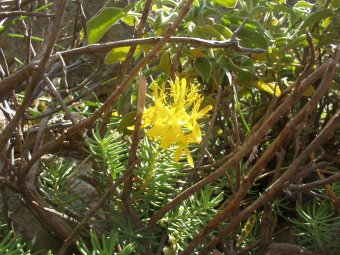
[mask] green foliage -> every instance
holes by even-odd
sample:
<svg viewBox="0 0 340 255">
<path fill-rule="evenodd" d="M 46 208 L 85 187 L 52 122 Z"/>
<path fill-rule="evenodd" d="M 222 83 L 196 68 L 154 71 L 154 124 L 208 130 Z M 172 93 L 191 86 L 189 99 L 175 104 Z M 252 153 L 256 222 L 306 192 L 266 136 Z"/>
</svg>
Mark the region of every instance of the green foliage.
<svg viewBox="0 0 340 255">
<path fill-rule="evenodd" d="M 51 164 L 44 164 L 45 171 L 41 174 L 39 179 L 41 187 L 41 191 L 44 197 L 59 210 L 64 211 L 66 206 L 72 205 L 73 203 L 81 198 L 81 194 L 75 194 L 72 191 L 76 189 L 78 184 L 75 183 L 74 180 L 76 176 L 75 163 L 60 160 L 60 162 L 56 161 Z M 70 194 L 74 194 L 71 197 Z M 83 208 L 77 208 L 80 210 Z M 82 206 L 87 206 L 83 204 Z"/>
<path fill-rule="evenodd" d="M 107 171 L 111 174 L 111 177 L 115 180 L 120 172 L 124 170 L 124 161 L 127 156 L 127 151 L 126 142 L 122 141 L 122 136 L 118 133 L 109 131 L 101 138 L 98 128 L 97 130 L 92 130 L 92 138 L 88 137 L 87 136 L 86 143 L 90 151 L 97 161 L 107 167 Z"/>
<path fill-rule="evenodd" d="M 237 4 L 238 0 L 213 0 L 212 2 L 217 4 L 223 7 L 232 8 L 234 8 Z"/>
<path fill-rule="evenodd" d="M 339 233 L 340 225 L 340 217 L 335 215 L 329 203 L 321 202 L 315 200 L 302 207 L 297 204 L 296 210 L 300 218 L 296 219 L 288 218 L 294 225 L 295 232 L 299 239 L 301 244 L 314 250 L 319 252 L 323 252 L 328 246 L 329 254 L 337 254 L 340 248 L 340 242 L 338 237 Z"/>
<path fill-rule="evenodd" d="M 224 197 L 223 193 L 216 188 L 209 186 L 207 186 L 198 193 L 192 196 L 176 209 L 170 212 L 160 221 L 160 225 L 167 228 L 169 236 L 169 249 L 175 252 L 183 250 L 190 242 L 203 228 L 209 220 L 213 218 L 218 212 L 217 208 L 221 203 Z"/>
<path fill-rule="evenodd" d="M 27 244 L 23 241 L 21 237 L 15 234 L 12 230 L 8 231 L 6 224 L 3 224 L 2 218 L 2 214 L 0 217 L 0 254 L 17 255 L 31 255 L 32 253 L 31 254 L 32 245 L 34 244 L 34 240 Z"/>
<path fill-rule="evenodd" d="M 111 7 L 112 8 L 105 8 L 96 16 L 87 22 L 88 36 L 88 44 L 93 44 L 98 42 L 110 29 L 117 21 L 125 15 L 125 13 L 123 9 Z M 84 34 L 83 32 L 82 37 L 84 40 Z"/>
<path fill-rule="evenodd" d="M 173 196 L 173 195 L 185 182 L 187 175 L 183 170 L 185 165 L 181 162 L 176 163 L 173 159 L 174 150 L 170 149 L 166 152 L 161 149 L 159 144 L 145 137 L 140 142 L 140 148 L 138 152 L 138 155 L 141 161 L 136 170 L 136 178 L 134 183 L 135 187 L 134 198 L 134 202 L 137 208 L 147 215 L 148 215 L 168 202 Z"/>
<path fill-rule="evenodd" d="M 132 244 L 127 244 L 126 246 L 122 247 L 120 251 L 116 253 L 116 247 L 119 243 L 118 242 L 118 232 L 113 231 L 108 235 L 102 234 L 100 239 L 95 232 L 91 230 L 90 232 L 91 244 L 91 248 L 88 248 L 86 244 L 82 241 L 79 242 L 78 245 L 81 255 L 128 255 L 133 253 L 134 249 L 134 245 Z"/>
<path fill-rule="evenodd" d="M 127 46 L 125 47 L 121 47 L 112 49 L 106 56 L 105 58 L 105 62 L 106 64 L 110 64 L 117 63 L 117 62 L 125 60 L 127 54 L 128 54 L 130 47 L 131 46 Z"/>
</svg>

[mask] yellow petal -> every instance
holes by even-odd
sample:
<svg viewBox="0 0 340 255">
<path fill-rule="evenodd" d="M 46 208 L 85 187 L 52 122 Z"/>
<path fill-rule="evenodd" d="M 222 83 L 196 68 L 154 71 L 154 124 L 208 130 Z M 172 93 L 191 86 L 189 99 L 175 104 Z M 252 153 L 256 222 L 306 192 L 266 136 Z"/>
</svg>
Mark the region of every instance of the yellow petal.
<svg viewBox="0 0 340 255">
<path fill-rule="evenodd" d="M 191 167 L 194 167 L 194 162 L 190 152 L 188 148 L 185 147 L 184 149 L 188 163 Z"/>
<path fill-rule="evenodd" d="M 197 142 L 201 142 L 202 138 L 201 134 L 201 130 L 198 124 L 197 123 L 196 121 L 195 124 L 193 126 L 193 133 L 195 138 Z"/>
<path fill-rule="evenodd" d="M 172 143 L 178 142 L 177 137 L 181 135 L 181 131 L 182 132 L 180 127 L 172 126 L 168 125 L 170 126 L 164 126 L 163 129 L 163 138 L 161 144 L 162 148 L 166 150 L 168 148 L 169 148 Z"/>
<path fill-rule="evenodd" d="M 181 145 L 179 145 L 175 153 L 174 157 L 174 161 L 177 162 L 180 160 L 183 150 L 183 146 Z"/>
<path fill-rule="evenodd" d="M 167 150 L 174 141 L 173 137 L 170 135 L 166 136 L 164 136 L 161 142 L 161 145 L 164 150 Z"/>
<path fill-rule="evenodd" d="M 152 137 L 163 136 L 164 134 L 164 127 L 162 126 L 157 125 L 153 127 L 145 134 L 148 136 Z"/>
</svg>

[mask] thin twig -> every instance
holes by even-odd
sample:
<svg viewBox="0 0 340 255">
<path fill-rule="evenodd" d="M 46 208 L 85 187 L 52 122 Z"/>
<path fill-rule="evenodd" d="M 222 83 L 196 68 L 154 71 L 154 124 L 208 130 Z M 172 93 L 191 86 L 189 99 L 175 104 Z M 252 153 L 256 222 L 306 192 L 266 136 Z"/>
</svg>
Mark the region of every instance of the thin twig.
<svg viewBox="0 0 340 255">
<path fill-rule="evenodd" d="M 60 61 L 62 66 L 62 70 L 64 78 L 64 85 L 65 83 L 64 88 L 66 93 L 69 93 L 69 87 L 67 79 L 67 67 L 65 62 L 63 58 L 60 53 L 57 53 L 57 55 Z"/>
<path fill-rule="evenodd" d="M 27 16 L 44 17 L 51 17 L 55 15 L 56 14 L 49 14 L 36 12 L 18 11 L 7 11 L 3 12 L 0 12 L 0 19 L 8 18 L 9 17 L 23 16 Z"/>
<path fill-rule="evenodd" d="M 2 68 L 4 72 L 4 77 L 5 77 L 9 76 L 10 72 L 9 74 L 9 70 L 6 58 L 2 48 L 0 48 L 0 65 Z"/>
<path fill-rule="evenodd" d="M 297 185 L 295 184 L 290 184 L 288 188 L 293 191 L 303 191 L 308 190 L 322 186 L 323 186 L 334 183 L 340 181 L 340 173 L 337 173 L 333 175 L 324 179 L 309 183 Z"/>
<path fill-rule="evenodd" d="M 220 107 L 222 92 L 222 86 L 220 86 L 219 85 L 218 90 L 216 97 L 216 102 L 214 107 L 214 111 L 211 118 L 208 129 L 207 129 L 202 145 L 200 149 L 200 157 L 197 163 L 196 168 L 199 168 L 202 164 L 204 160 L 206 153 L 206 149 L 214 127 Z"/>
<path fill-rule="evenodd" d="M 232 91 L 232 103 L 230 111 L 231 111 L 233 127 L 234 134 L 236 142 L 236 147 L 237 147 L 241 145 L 240 128 L 237 116 L 238 100 L 237 92 L 236 89 L 234 81 L 234 77 L 232 77 L 231 73 L 228 72 L 226 73 L 229 80 L 229 84 L 231 85 Z"/>
<path fill-rule="evenodd" d="M 147 45 L 158 45 L 160 42 L 163 46 L 165 42 L 164 37 L 152 37 L 148 38 L 130 39 L 106 43 L 94 44 L 77 48 L 59 52 L 64 58 L 76 57 L 83 54 L 105 53 L 113 48 L 126 46 Z M 166 43 L 181 43 L 195 47 L 216 48 L 231 48 L 238 52 L 261 53 L 265 53 L 267 50 L 254 48 L 245 48 L 239 45 L 238 41 L 227 40 L 223 41 L 214 41 L 197 38 L 183 37 L 171 37 L 166 39 Z M 20 85 L 22 81 L 26 80 L 31 75 L 33 70 L 36 68 L 39 61 L 35 61 L 26 66 L 8 77 L 0 81 L 0 95 L 3 95 L 9 91 L 14 89 Z M 150 62 L 150 60 L 155 56 L 159 49 L 152 51 L 140 61 L 143 66 Z M 136 67 L 132 70 L 139 69 L 141 66 Z M 57 55 L 53 55 L 49 58 L 52 59 Z M 0 96 L 0 102 L 3 97 Z M 125 79 L 129 79 L 130 75 Z"/>
<path fill-rule="evenodd" d="M 47 86 L 51 92 L 53 96 L 54 96 L 61 106 L 63 110 L 64 110 L 66 115 L 71 121 L 74 125 L 77 122 L 76 119 L 71 113 L 66 104 L 59 93 L 56 89 L 53 84 L 47 76 L 45 73 L 43 76 L 43 78 Z"/>
<path fill-rule="evenodd" d="M 126 46 L 149 45 L 153 45 L 157 44 L 162 41 L 163 37 L 158 36 L 156 37 L 141 38 L 133 39 L 129 39 L 106 43 L 94 44 L 64 51 L 61 51 L 60 54 L 65 58 L 75 57 L 83 54 L 104 53 L 114 48 Z M 214 48 L 231 48 L 239 52 L 260 53 L 264 53 L 267 51 L 265 49 L 251 48 L 245 48 L 239 45 L 239 42 L 231 39 L 222 41 L 207 40 L 199 38 L 189 37 L 181 37 L 173 36 L 168 39 L 167 43 L 172 43 L 176 44 L 181 43 L 195 47 Z"/>
<path fill-rule="evenodd" d="M 141 133 L 142 120 L 144 109 L 146 93 L 146 80 L 143 76 L 138 83 L 138 95 L 137 110 L 134 128 L 134 131 L 132 137 L 132 142 L 129 155 L 128 162 L 128 169 L 126 174 L 126 178 L 124 180 L 124 187 L 123 192 L 121 197 L 125 207 L 127 211 L 133 219 L 135 224 L 139 227 L 143 227 L 143 225 L 140 221 L 139 218 L 132 205 L 131 198 L 131 194 L 133 183 L 133 171 L 136 166 L 132 164 L 137 161 L 137 151 L 140 139 Z"/>
</svg>

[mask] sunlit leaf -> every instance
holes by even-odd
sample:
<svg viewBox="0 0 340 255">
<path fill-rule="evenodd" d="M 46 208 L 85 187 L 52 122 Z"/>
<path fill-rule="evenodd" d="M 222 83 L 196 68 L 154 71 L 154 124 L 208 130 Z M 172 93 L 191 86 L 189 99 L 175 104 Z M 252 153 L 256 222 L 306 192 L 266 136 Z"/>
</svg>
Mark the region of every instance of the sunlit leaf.
<svg viewBox="0 0 340 255">
<path fill-rule="evenodd" d="M 167 51 L 163 53 L 160 58 L 160 67 L 164 73 L 166 73 L 169 77 L 171 74 L 171 66 L 170 53 L 171 52 Z"/>
<path fill-rule="evenodd" d="M 281 95 L 281 91 L 278 85 L 276 87 L 274 83 L 268 83 L 261 81 L 256 81 L 258 82 L 254 82 L 253 85 L 261 90 L 262 90 L 272 95 L 280 96 Z"/>
<path fill-rule="evenodd" d="M 299 1 L 293 6 L 293 10 L 301 13 L 306 13 L 310 12 L 310 11 L 314 4 L 304 1 Z"/>
<path fill-rule="evenodd" d="M 215 24 L 211 26 L 213 27 L 213 28 L 220 33 L 221 37 L 222 35 L 224 39 L 229 39 L 233 34 L 233 33 L 230 29 L 223 25 L 219 24 Z"/>
<path fill-rule="evenodd" d="M 317 11 L 313 13 L 305 19 L 300 28 L 300 30 L 301 30 L 311 25 L 315 24 L 315 23 L 327 18 L 333 15 L 333 11 L 330 9 L 324 9 Z"/>
<path fill-rule="evenodd" d="M 121 18 L 125 15 L 125 13 L 122 8 L 109 7 L 111 8 L 106 8 L 100 13 L 98 15 L 91 19 L 87 22 L 88 38 L 88 44 L 92 44 L 98 42 L 113 25 Z M 82 32 L 81 36 L 81 40 L 84 40 L 84 33 Z"/>
<path fill-rule="evenodd" d="M 105 59 L 105 63 L 108 64 L 113 64 L 122 61 L 124 61 L 129 51 L 130 47 L 131 46 L 125 46 L 123 47 L 115 48 L 110 51 L 106 56 Z"/>
<path fill-rule="evenodd" d="M 136 18 L 141 15 L 137 13 L 129 13 L 120 19 L 122 20 L 121 21 L 125 23 L 126 25 L 130 26 L 134 26 L 136 22 Z"/>
<path fill-rule="evenodd" d="M 211 25 L 203 25 L 201 26 L 195 27 L 192 32 L 193 36 L 202 38 L 207 39 L 219 40 L 223 40 L 225 39 L 223 35 Z"/>
<path fill-rule="evenodd" d="M 239 0 L 213 0 L 213 2 L 221 6 L 229 8 L 233 8 L 237 5 L 238 1 Z"/>
</svg>

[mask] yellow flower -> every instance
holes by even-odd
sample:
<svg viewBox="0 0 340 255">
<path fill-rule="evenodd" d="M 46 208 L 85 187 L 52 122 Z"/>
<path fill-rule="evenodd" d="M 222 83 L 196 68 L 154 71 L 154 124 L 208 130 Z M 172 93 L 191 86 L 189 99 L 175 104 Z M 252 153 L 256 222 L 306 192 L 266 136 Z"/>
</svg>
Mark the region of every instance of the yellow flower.
<svg viewBox="0 0 340 255">
<path fill-rule="evenodd" d="M 198 93 L 198 87 L 193 84 L 188 85 L 185 79 L 180 79 L 176 77 L 175 81 L 170 81 L 171 88 L 168 98 L 166 95 L 165 90 L 165 86 L 163 83 L 161 91 L 155 84 L 153 94 L 154 105 L 145 110 L 143 118 L 144 127 L 151 127 L 146 133 L 147 136 L 160 139 L 162 148 L 166 150 L 172 145 L 177 145 L 178 147 L 175 153 L 174 160 L 178 162 L 184 150 L 188 162 L 191 167 L 193 167 L 194 163 L 188 147 L 191 143 L 201 143 L 202 137 L 200 127 L 197 120 L 207 115 L 207 112 L 211 110 L 212 106 L 207 106 L 200 110 L 200 106 L 203 99 Z"/>
</svg>

